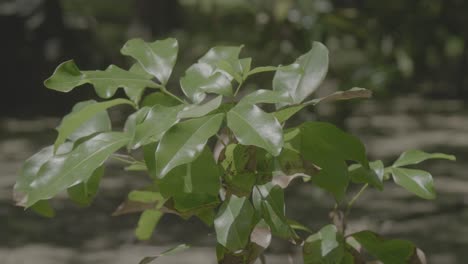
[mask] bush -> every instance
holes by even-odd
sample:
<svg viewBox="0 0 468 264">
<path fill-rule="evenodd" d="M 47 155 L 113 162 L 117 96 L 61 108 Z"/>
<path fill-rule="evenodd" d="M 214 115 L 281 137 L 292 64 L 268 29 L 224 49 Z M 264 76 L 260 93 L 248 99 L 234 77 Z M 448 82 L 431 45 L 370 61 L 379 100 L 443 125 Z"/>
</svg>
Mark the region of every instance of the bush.
<svg viewBox="0 0 468 264">
<path fill-rule="evenodd" d="M 416 150 L 406 151 L 388 168 L 380 161 L 368 161 L 363 144 L 355 137 L 326 122 L 304 122 L 295 127 L 287 126 L 287 121 L 300 110 L 323 102 L 371 97 L 370 91 L 360 88 L 337 92 L 323 98 L 307 100 L 324 79 L 328 69 L 328 51 L 321 43 L 314 43 L 311 50 L 298 58 L 294 63 L 284 66 L 266 66 L 251 68 L 251 58 L 239 58 L 241 46 L 219 46 L 211 49 L 186 71 L 179 84 L 186 98 L 175 96 L 166 86 L 177 58 L 178 44 L 174 38 L 148 43 L 134 38 L 125 44 L 121 52 L 137 61 L 128 71 L 111 64 L 105 71 L 81 71 L 73 61 L 63 62 L 45 82 L 47 88 L 66 93 L 86 83 L 91 84 L 100 97 L 108 100 L 101 102 L 90 100 L 76 104 L 57 129 L 58 135 L 54 144 L 43 149 L 25 162 L 14 189 L 17 203 L 47 216 L 53 215 L 53 210 L 46 201 L 66 189 L 72 200 L 81 205 L 89 205 L 97 192 L 107 158 L 114 158 L 126 165 L 125 171 L 146 171 L 153 183 L 142 190 L 130 191 L 127 199 L 114 214 L 142 212 L 135 233 L 140 240 L 148 240 L 163 214 L 176 214 L 185 219 L 196 217 L 215 230 L 217 241 L 216 250 L 219 263 L 254 263 L 270 244 L 272 235 L 288 240 L 303 249 L 304 263 L 363 263 L 368 255 L 385 263 L 423 263 L 421 252 L 412 243 L 402 240 L 387 240 L 370 231 L 346 234 L 346 219 L 353 204 L 367 187 L 383 190 L 385 181 L 390 180 L 424 199 L 435 199 L 432 176 L 428 172 L 407 167 L 428 159 L 439 158 L 454 160 L 453 156 L 438 153 L 431 154 Z M 334 196 L 337 205 L 332 210 L 332 223 L 315 232 L 285 215 L 284 190 L 295 178 L 324 190 Z M 254 75 L 271 71 L 275 72 L 271 90 L 257 90 L 244 96 L 238 96 L 243 83 Z M 133 107 L 135 111 L 127 118 L 123 131 L 113 132 L 107 108 L 124 105 Z M 362 184 L 361 190 L 350 200 L 346 195 L 349 184 Z M 121 87 L 129 99 L 110 99 Z M 156 256 L 143 259 L 141 263 L 150 263 Z M 126 148 L 126 154 L 115 153 L 122 148 Z M 144 160 L 138 160 L 138 153 L 143 153 Z M 183 245 L 173 249 L 178 250 L 187 247 Z"/>
</svg>

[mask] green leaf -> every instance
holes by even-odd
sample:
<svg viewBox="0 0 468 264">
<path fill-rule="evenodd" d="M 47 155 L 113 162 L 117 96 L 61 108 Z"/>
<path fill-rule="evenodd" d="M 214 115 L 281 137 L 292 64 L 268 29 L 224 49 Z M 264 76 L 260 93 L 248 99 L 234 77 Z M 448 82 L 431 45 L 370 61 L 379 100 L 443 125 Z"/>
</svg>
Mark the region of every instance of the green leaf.
<svg viewBox="0 0 468 264">
<path fill-rule="evenodd" d="M 113 153 L 128 143 L 129 139 L 126 134 L 117 132 L 105 132 L 97 135 L 79 145 L 70 152 L 66 154 L 53 156 L 49 161 L 42 165 L 35 178 L 30 184 L 26 194 L 28 194 L 26 206 L 28 207 L 40 200 L 48 199 L 79 182 L 87 181 L 94 171 L 103 164 L 106 159 Z"/>
<path fill-rule="evenodd" d="M 171 170 L 176 167 L 191 162 L 197 158 L 204 148 L 209 138 L 216 134 L 219 129 L 224 118 L 224 114 L 215 114 L 178 123 L 166 132 L 160 141 L 155 153 L 155 168 L 157 177 L 162 178 Z"/>
<path fill-rule="evenodd" d="M 137 111 L 128 116 L 128 117 L 124 125 L 124 132 L 128 134 L 130 138 L 134 139 L 136 131 L 136 127 L 145 119 L 148 113 L 152 108 L 153 107 L 144 106 Z M 132 146 L 131 141 L 127 149 L 131 149 Z"/>
<path fill-rule="evenodd" d="M 286 121 L 295 114 L 301 110 L 305 107 L 310 105 L 314 106 L 322 102 L 328 102 L 342 100 L 346 100 L 358 98 L 369 98 L 373 95 L 371 91 L 363 88 L 359 88 L 355 87 L 345 91 L 339 91 L 324 97 L 311 100 L 298 105 L 295 105 L 282 108 L 275 112 L 274 114 L 280 123 L 282 123 Z"/>
<path fill-rule="evenodd" d="M 184 76 L 180 80 L 180 85 L 185 95 L 193 102 L 197 104 L 201 102 L 205 99 L 206 95 L 205 93 L 214 93 L 222 95 L 229 97 L 233 94 L 232 88 L 231 81 L 228 77 L 220 72 L 215 72 L 213 67 L 207 64 L 203 63 L 197 63 L 188 68 Z"/>
<path fill-rule="evenodd" d="M 301 125 L 300 141 L 301 153 L 305 159 L 313 163 L 321 168 L 320 172 L 311 179 L 320 187 L 332 193 L 338 201 L 344 197 L 349 181 L 347 166 L 346 161 L 351 160 L 357 161 L 366 168 L 369 168 L 363 144 L 355 137 L 342 131 L 336 127 L 328 123 L 320 122 L 306 122 Z"/>
<path fill-rule="evenodd" d="M 247 145 L 253 145 L 264 149 L 275 156 L 279 155 L 283 146 L 283 134 L 281 125 L 272 114 L 265 112 L 256 105 L 238 104 L 227 113 L 227 124 L 234 134 L 240 144 Z"/>
<path fill-rule="evenodd" d="M 191 247 L 185 244 L 182 244 L 175 247 L 165 251 L 156 256 L 152 256 L 143 258 L 139 263 L 140 264 L 148 264 L 152 262 L 158 258 L 164 256 L 172 255 L 184 250 L 185 250 Z"/>
<path fill-rule="evenodd" d="M 26 160 L 22 166 L 19 173 L 19 177 L 18 177 L 14 187 L 14 198 L 16 205 L 21 206 L 26 206 L 27 198 L 27 194 L 31 189 L 30 185 L 36 178 L 37 174 L 42 166 L 54 156 L 54 150 L 53 146 L 49 146 L 42 149 L 38 152 Z M 74 148 L 72 143 L 66 143 L 61 145 L 57 151 L 56 155 L 61 155 L 70 151 Z"/>
<path fill-rule="evenodd" d="M 245 197 L 240 198 L 232 194 L 223 204 L 220 209 L 214 223 L 217 238 L 217 242 L 225 247 L 232 252 L 243 248 L 247 245 L 253 225 L 254 211 L 252 206 L 247 198 Z"/>
<path fill-rule="evenodd" d="M 167 83 L 177 58 L 178 48 L 178 43 L 176 39 L 172 38 L 169 38 L 164 40 L 160 40 L 150 43 L 146 42 L 141 39 L 131 39 L 121 48 L 121 54 L 130 56 L 137 60 L 146 72 L 154 76 L 164 85 Z"/>
<path fill-rule="evenodd" d="M 266 222 L 262 218 L 257 224 L 254 228 L 250 236 L 250 242 L 248 249 L 248 257 L 246 258 L 249 260 L 245 263 L 254 263 L 269 246 L 271 242 L 272 236 L 270 228 Z"/>
<path fill-rule="evenodd" d="M 151 237 L 157 224 L 163 215 L 162 211 L 156 210 L 151 209 L 149 210 L 145 210 L 141 215 L 136 229 L 135 232 L 136 237 L 140 240 L 149 240 Z"/>
<path fill-rule="evenodd" d="M 89 136 L 98 132 L 105 132 L 111 130 L 111 122 L 108 113 L 105 111 L 98 111 L 92 118 L 85 122 L 80 124 L 80 126 L 71 134 L 67 137 L 72 141 L 75 141 L 81 138 Z M 80 112 L 81 110 L 89 105 L 98 103 L 94 100 L 89 100 L 87 101 L 79 102 L 73 107 L 71 113 L 64 117 L 65 120 L 68 115 L 72 115 L 73 113 Z"/>
<path fill-rule="evenodd" d="M 282 123 L 286 121 L 295 114 L 308 105 L 302 104 L 298 105 L 296 105 L 288 107 L 283 108 L 273 113 L 280 123 Z"/>
<path fill-rule="evenodd" d="M 420 164 L 419 163 L 429 159 L 445 159 L 453 161 L 456 160 L 455 156 L 441 153 L 428 153 L 418 150 L 410 150 L 401 154 L 399 158 L 394 162 L 393 167 L 400 167 L 408 165 Z"/>
<path fill-rule="evenodd" d="M 327 225 L 315 234 L 308 237 L 304 243 L 303 250 L 304 264 L 327 264 L 340 263 L 344 255 L 344 247 L 342 242 L 343 238 L 338 232 L 336 226 L 332 225 Z"/>
<path fill-rule="evenodd" d="M 351 180 L 356 183 L 366 183 L 371 185 L 380 190 L 383 190 L 384 164 L 379 160 L 369 163 L 371 169 L 365 169 L 362 165 L 358 164 L 352 164 L 348 169 Z"/>
<path fill-rule="evenodd" d="M 241 99 L 240 103 L 252 104 L 265 103 L 273 104 L 280 103 L 292 103 L 292 99 L 291 98 L 287 92 L 283 92 L 268 90 L 261 89 L 247 95 Z"/>
<path fill-rule="evenodd" d="M 81 206 L 89 206 L 95 197 L 97 193 L 99 186 L 100 181 L 104 173 L 104 166 L 101 166 L 94 171 L 87 181 L 84 181 L 72 186 L 67 189 L 67 192 L 71 200 L 72 200 L 76 203 Z"/>
<path fill-rule="evenodd" d="M 136 149 L 143 145 L 146 145 L 150 143 L 159 141 L 167 130 L 168 130 L 179 121 L 178 115 L 184 106 L 180 105 L 171 107 L 167 107 L 159 105 L 155 105 L 150 109 L 142 122 L 136 125 L 135 130 L 134 137 L 130 144 L 132 149 Z"/>
<path fill-rule="evenodd" d="M 204 116 L 217 109 L 221 105 L 222 101 L 222 96 L 219 96 L 215 98 L 204 104 L 200 105 L 195 104 L 191 105 L 188 105 L 183 108 L 178 115 L 178 118 L 182 119 L 185 118 L 195 118 Z"/>
<path fill-rule="evenodd" d="M 253 69 L 248 72 L 248 76 L 259 73 L 274 71 L 275 71 L 279 68 L 275 66 L 261 66 Z"/>
<path fill-rule="evenodd" d="M 368 98 L 372 97 L 372 91 L 369 90 L 364 88 L 354 87 L 350 89 L 345 91 L 338 91 L 331 94 L 327 96 L 320 98 L 314 99 L 304 103 L 304 104 L 309 105 L 317 105 L 318 103 L 327 102 L 338 101 L 343 100 L 347 100 L 359 98 Z"/>
<path fill-rule="evenodd" d="M 133 190 L 135 191 L 131 191 L 128 195 L 128 199 L 131 201 L 145 203 L 153 203 L 162 201 L 164 199 L 161 194 L 157 192 L 147 191 Z"/>
<path fill-rule="evenodd" d="M 84 123 L 91 119 L 108 108 L 121 104 L 127 104 L 134 105 L 131 101 L 124 99 L 115 99 L 113 100 L 107 101 L 99 103 L 88 104 L 82 107 L 80 110 L 72 112 L 64 117 L 59 127 L 57 128 L 58 134 L 57 138 L 54 144 L 54 151 L 71 135 Z"/>
<path fill-rule="evenodd" d="M 386 264 L 395 264 L 408 263 L 413 255 L 416 249 L 412 243 L 407 241 L 395 239 L 396 240 L 387 240 L 370 231 L 360 231 L 362 232 L 355 233 L 350 236 L 357 240 L 366 251 L 381 261 Z"/>
<path fill-rule="evenodd" d="M 291 65 L 281 67 L 277 70 L 273 80 L 273 90 L 284 92 L 288 92 L 292 98 L 294 103 L 296 104 L 300 103 L 315 91 L 324 79 L 328 70 L 328 50 L 324 45 L 318 42 L 314 42 L 311 50 L 307 53 L 301 56 Z M 278 104 L 281 106 L 285 104 Z"/>
<path fill-rule="evenodd" d="M 234 76 L 242 73 L 238 71 L 243 71 L 242 67 L 246 67 L 246 61 L 240 62 L 238 58 L 242 47 L 218 46 L 210 49 L 205 55 L 201 57 L 197 63 L 188 68 L 184 76 L 181 78 L 180 83 L 182 89 L 185 95 L 197 104 L 204 100 L 205 96 L 205 93 L 214 93 L 229 97 L 233 94 L 231 82 Z"/>
<path fill-rule="evenodd" d="M 152 76 L 131 71 L 124 70 L 114 65 L 109 66 L 105 71 L 81 71 L 74 62 L 72 59 L 59 65 L 51 77 L 48 78 L 44 83 L 47 88 L 62 92 L 68 92 L 72 90 L 76 87 L 88 83 L 93 85 L 97 94 L 103 98 L 111 98 L 119 87 L 123 87 L 127 94 L 129 90 L 135 90 L 140 91 L 146 87 L 155 88 L 159 88 L 159 85 L 150 80 Z"/>
<path fill-rule="evenodd" d="M 142 102 L 141 105 L 142 107 L 149 106 L 147 107 L 152 107 L 156 105 L 160 105 L 169 107 L 171 106 L 175 106 L 180 104 L 180 102 L 174 98 L 164 93 L 160 92 L 153 92 L 145 97 Z"/>
<path fill-rule="evenodd" d="M 255 208 L 260 214 L 263 219 L 267 222 L 270 227 L 273 234 L 281 237 L 285 239 L 293 238 L 296 235 L 288 223 L 285 215 L 284 192 L 282 188 L 270 182 L 266 184 L 262 185 L 257 185 L 253 190 L 252 197 L 252 201 Z"/>
<path fill-rule="evenodd" d="M 172 197 L 174 199 L 175 207 L 178 211 L 187 211 L 216 204 L 218 203 L 218 195 L 220 187 L 220 182 L 221 172 L 213 157 L 211 152 L 207 147 L 198 158 L 191 163 L 177 167 L 172 170 L 163 178 L 157 181 L 160 191 L 164 197 L 168 198 Z"/>
<path fill-rule="evenodd" d="M 400 168 L 395 167 L 391 169 L 391 170 L 395 183 L 401 186 L 407 190 L 413 193 L 422 198 L 427 199 L 436 199 L 436 194 L 434 188 L 434 184 L 433 179 L 430 173 L 425 171 L 412 169 Z"/>
<path fill-rule="evenodd" d="M 42 216 L 49 218 L 51 218 L 55 216 L 55 212 L 48 200 L 42 200 L 40 201 L 39 201 L 32 206 L 31 205 L 31 210 Z"/>
</svg>

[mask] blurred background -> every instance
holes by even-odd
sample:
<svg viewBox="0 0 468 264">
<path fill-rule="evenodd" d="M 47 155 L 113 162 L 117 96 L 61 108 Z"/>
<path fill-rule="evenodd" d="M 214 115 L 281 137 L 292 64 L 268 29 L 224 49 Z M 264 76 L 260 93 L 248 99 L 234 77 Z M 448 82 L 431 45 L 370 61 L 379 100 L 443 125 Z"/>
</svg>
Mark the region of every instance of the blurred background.
<svg viewBox="0 0 468 264">
<path fill-rule="evenodd" d="M 183 243 L 192 243 L 196 247 L 175 258 L 160 259 L 160 263 L 215 263 L 215 254 L 210 248 L 214 240 L 213 231 L 194 219 L 186 223 L 170 215 L 163 219 L 149 243 L 135 242 L 133 231 L 138 215 L 115 217 L 109 216 L 130 190 L 145 184 L 143 175 L 128 174 L 111 162 L 95 204 L 88 208 L 79 208 L 64 198 L 52 201 L 58 215 L 52 219 L 46 219 L 12 205 L 11 192 L 18 170 L 25 159 L 54 140 L 54 129 L 75 102 L 96 97 L 91 87 L 82 87 L 66 94 L 45 89 L 42 83 L 62 60 L 74 59 L 80 68 L 85 70 L 104 69 L 109 63 L 127 67 L 131 63 L 118 52 L 127 39 L 137 37 L 150 41 L 174 36 L 179 42 L 179 57 L 169 85 L 175 93 L 179 93 L 177 80 L 183 72 L 213 45 L 244 45 L 243 55 L 253 57 L 254 66 L 288 64 L 311 47 L 312 41 L 322 41 L 330 49 L 330 71 L 327 79 L 315 96 L 325 95 L 337 90 L 345 90 L 355 86 L 371 89 L 375 94 L 371 100 L 325 104 L 300 114 L 296 119 L 330 121 L 360 137 L 366 145 L 370 159 L 382 159 L 389 164 L 404 150 L 417 148 L 430 152 L 445 152 L 457 155 L 458 162 L 434 161 L 421 165 L 433 173 L 439 195 L 435 202 L 421 200 L 389 183 L 384 192 L 369 191 L 357 202 L 349 224 L 351 230 L 371 229 L 389 237 L 398 237 L 412 240 L 425 251 L 431 263 L 465 263 L 468 256 L 468 183 L 466 176 L 468 151 L 468 0 L 404 0 L 382 1 L 360 0 L 36 0 L 0 0 L 0 61 L 2 90 L 0 110 L 0 263 L 48 263 L 137 263 L 140 257 L 156 254 L 168 246 Z M 332 205 L 332 198 L 310 186 L 296 185 L 287 194 L 287 214 L 314 229 L 328 222 L 328 210 Z M 267 258 L 272 263 L 287 263 L 290 255 L 299 264 L 298 250 L 282 241 L 274 241 Z M 247 83 L 246 89 L 270 89 L 272 74 L 262 74 L 256 81 Z M 122 122 L 120 112 L 112 112 L 117 123 Z"/>
</svg>

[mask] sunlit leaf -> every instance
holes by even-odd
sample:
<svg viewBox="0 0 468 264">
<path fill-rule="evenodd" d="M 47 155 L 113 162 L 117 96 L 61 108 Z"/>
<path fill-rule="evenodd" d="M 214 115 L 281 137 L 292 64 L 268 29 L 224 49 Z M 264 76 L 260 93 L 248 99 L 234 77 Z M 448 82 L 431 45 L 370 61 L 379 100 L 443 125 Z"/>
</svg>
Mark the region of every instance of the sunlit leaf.
<svg viewBox="0 0 468 264">
<path fill-rule="evenodd" d="M 136 59 L 144 69 L 148 73 L 156 77 L 163 85 L 166 84 L 172 72 L 177 57 L 178 49 L 178 44 L 176 39 L 172 38 L 169 38 L 164 40 L 160 40 L 150 43 L 146 42 L 141 39 L 131 39 L 121 48 L 121 54 L 130 56 Z"/>
<path fill-rule="evenodd" d="M 128 143 L 129 139 L 126 134 L 117 132 L 105 132 L 97 135 L 79 145 L 70 152 L 66 154 L 53 156 L 41 167 L 33 181 L 31 182 L 27 191 L 27 201 L 26 206 L 30 206 L 39 200 L 48 199 L 54 196 L 60 192 L 80 182 L 87 181 L 94 171 L 103 164 L 104 161 L 113 153 Z"/>
<path fill-rule="evenodd" d="M 54 72 L 52 76 L 47 79 L 44 83 L 47 88 L 63 92 L 68 92 L 72 90 L 76 87 L 88 83 L 93 85 L 97 94 L 103 98 L 109 98 L 113 96 L 118 88 L 123 87 L 128 93 L 128 90 L 135 90 L 140 91 L 145 88 L 159 88 L 159 85 L 150 80 L 151 76 L 149 76 L 131 71 L 124 70 L 114 65 L 109 66 L 105 71 L 81 71 L 74 62 L 73 59 L 60 64 Z"/>
<path fill-rule="evenodd" d="M 205 55 L 200 58 L 198 62 L 187 69 L 185 75 L 181 78 L 180 83 L 182 89 L 185 95 L 191 99 L 195 103 L 200 103 L 205 97 L 205 93 L 214 93 L 226 96 L 232 96 L 233 92 L 231 82 L 234 77 L 233 74 L 242 70 L 241 67 L 246 67 L 246 61 L 244 61 L 242 65 L 238 58 L 242 47 L 220 46 L 210 49 Z"/>
<path fill-rule="evenodd" d="M 153 209 L 148 209 L 150 210 L 145 210 L 141 215 L 136 229 L 135 232 L 136 237 L 140 240 L 146 240 L 150 239 L 152 235 L 157 224 L 163 215 L 161 211 Z"/>
<path fill-rule="evenodd" d="M 452 161 L 456 159 L 455 156 L 441 153 L 428 153 L 418 150 L 410 150 L 403 153 L 402 153 L 398 159 L 394 162 L 393 166 L 396 167 L 400 167 L 408 165 L 420 164 L 419 163 L 429 159 L 443 159 L 452 160 Z"/>
<path fill-rule="evenodd" d="M 189 105 L 185 106 L 179 113 L 177 117 L 182 119 L 183 118 L 195 118 L 204 116 L 215 110 L 221 105 L 222 101 L 222 96 L 219 96 L 215 98 L 204 104 L 198 105 L 197 104 Z"/>
<path fill-rule="evenodd" d="M 26 206 L 27 199 L 27 195 L 30 191 L 31 187 L 31 183 L 35 180 L 39 171 L 41 167 L 51 159 L 54 155 L 54 150 L 53 146 L 49 146 L 42 149 L 38 152 L 26 160 L 22 166 L 20 170 L 19 175 L 15 184 L 13 193 L 16 205 L 21 206 Z M 67 153 L 72 150 L 73 144 L 71 143 L 65 143 L 60 146 L 55 155 L 61 155 Z"/>
<path fill-rule="evenodd" d="M 254 210 L 248 199 L 244 197 L 240 198 L 232 194 L 223 204 L 220 209 L 214 223 L 217 238 L 217 242 L 233 252 L 244 248 L 248 242 L 253 225 Z"/>
<path fill-rule="evenodd" d="M 255 105 L 243 104 L 238 104 L 227 113 L 227 123 L 239 142 L 244 145 L 252 145 L 257 146 L 266 150 L 274 156 L 278 156 L 283 146 L 283 136 L 282 127 L 273 115 L 265 112 Z"/>
<path fill-rule="evenodd" d="M 154 105 L 148 112 L 144 118 L 145 119 L 135 126 L 135 131 L 134 136 L 130 144 L 132 149 L 136 149 L 143 145 L 146 145 L 150 143 L 159 141 L 167 130 L 168 130 L 179 121 L 178 115 L 183 107 L 182 105 L 167 107 L 159 105 Z"/>
<path fill-rule="evenodd" d="M 291 103 L 292 99 L 287 92 L 284 92 L 269 90 L 260 89 L 243 97 L 240 102 L 241 103 L 251 104 L 266 103 L 272 104 L 281 103 Z"/>
<path fill-rule="evenodd" d="M 77 128 L 75 129 L 73 133 L 68 136 L 68 139 L 75 141 L 79 139 L 84 137 L 89 136 L 95 133 L 100 132 L 111 131 L 111 122 L 107 111 L 102 110 L 98 112 L 91 118 L 83 123 Z M 73 107 L 71 113 L 65 116 L 64 119 L 68 116 L 80 111 L 87 106 L 93 104 L 98 103 L 94 100 L 90 100 L 86 101 L 80 102 Z"/>
<path fill-rule="evenodd" d="M 54 144 L 54 150 L 57 150 L 58 147 L 83 124 L 102 112 L 111 107 L 122 104 L 127 104 L 134 105 L 131 101 L 124 99 L 116 99 L 112 100 L 98 103 L 87 104 L 78 110 L 71 113 L 67 115 L 62 119 L 61 123 L 57 129 L 58 133 L 57 139 Z"/>
<path fill-rule="evenodd" d="M 435 199 L 436 197 L 432 175 L 428 172 L 420 170 L 401 168 L 394 167 L 391 170 L 395 183 L 401 186 L 407 190 L 417 195 L 422 198 L 427 199 Z"/>
<path fill-rule="evenodd" d="M 201 118 L 193 119 L 179 123 L 167 131 L 162 138 L 155 152 L 155 168 L 157 177 L 161 178 L 165 176 L 169 171 L 177 166 L 191 162 L 197 158 L 204 148 L 208 139 L 217 133 L 224 118 L 224 114 L 216 114 L 214 115 L 206 116 Z"/>
<path fill-rule="evenodd" d="M 298 104 L 300 103 L 315 91 L 324 79 L 328 70 L 328 50 L 324 45 L 318 42 L 314 42 L 311 50 L 307 53 L 301 56 L 291 65 L 281 67 L 277 70 L 273 80 L 273 90 L 290 93 L 293 103 Z M 284 106 L 286 104 L 279 104 L 280 106 Z"/>
<path fill-rule="evenodd" d="M 303 250 L 304 264 L 311 264 L 334 263 L 341 263 L 344 253 L 343 239 L 334 225 L 327 225 L 315 234 L 308 237 L 304 243 Z"/>
<path fill-rule="evenodd" d="M 380 190 L 383 190 L 384 164 L 379 160 L 369 163 L 370 169 L 365 168 L 360 164 L 352 164 L 348 169 L 351 180 L 356 183 L 367 183 L 375 187 Z"/>
<path fill-rule="evenodd" d="M 264 185 L 258 185 L 254 187 L 252 195 L 252 201 L 255 208 L 260 214 L 265 221 L 267 222 L 271 229 L 272 233 L 283 238 L 288 239 L 294 237 L 294 232 L 288 224 L 285 214 L 284 193 L 282 188 L 272 183 L 268 183 Z"/>
</svg>

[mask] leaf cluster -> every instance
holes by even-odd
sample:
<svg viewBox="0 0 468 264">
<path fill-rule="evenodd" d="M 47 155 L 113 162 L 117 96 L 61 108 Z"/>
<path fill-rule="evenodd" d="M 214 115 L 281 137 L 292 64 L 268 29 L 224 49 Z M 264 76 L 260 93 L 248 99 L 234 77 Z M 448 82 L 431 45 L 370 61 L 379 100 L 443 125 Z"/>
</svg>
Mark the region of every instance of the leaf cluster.
<svg viewBox="0 0 468 264">
<path fill-rule="evenodd" d="M 14 190 L 17 203 L 47 216 L 53 215 L 53 210 L 47 201 L 66 189 L 72 200 L 83 206 L 89 205 L 97 193 L 100 180 L 103 176 L 106 160 L 113 158 L 123 163 L 126 171 L 146 171 L 153 183 L 142 190 L 133 190 L 114 214 L 141 213 L 135 233 L 140 240 L 150 239 L 160 219 L 166 214 L 176 214 L 185 219 L 195 217 L 215 229 L 217 241 L 217 255 L 219 263 L 254 263 L 269 245 L 272 235 L 285 239 L 303 247 L 305 263 L 358 263 L 363 256 L 359 247 L 386 263 L 405 263 L 414 256 L 416 250 L 412 244 L 395 240 L 386 241 L 368 230 L 346 236 L 344 225 L 327 225 L 316 233 L 286 216 L 284 190 L 294 179 L 299 178 L 330 193 L 337 202 L 337 208 L 346 203 L 348 211 L 358 197 L 348 200 L 346 194 L 350 184 L 361 184 L 383 190 L 385 181 L 391 178 L 399 185 L 425 199 L 435 198 L 432 177 L 428 172 L 404 167 L 432 158 L 455 159 L 450 155 L 410 151 L 403 153 L 392 166 L 385 168 L 381 161 L 368 162 L 364 145 L 360 140 L 329 123 L 315 121 L 305 122 L 295 127 L 288 126 L 287 121 L 300 110 L 324 102 L 370 97 L 370 91 L 360 88 L 337 92 L 323 98 L 309 99 L 325 78 L 328 68 L 328 49 L 316 41 L 310 50 L 289 65 L 252 67 L 252 58 L 240 58 L 241 46 L 220 46 L 212 48 L 185 72 L 179 82 L 180 91 L 168 85 L 178 52 L 178 42 L 171 38 L 149 43 L 139 39 L 130 40 L 123 46 L 121 53 L 135 60 L 135 64 L 128 70 L 112 65 L 103 71 L 83 71 L 72 61 L 63 62 L 45 82 L 47 88 L 63 92 L 68 92 L 84 84 L 91 84 L 99 97 L 107 100 L 99 102 L 92 100 L 77 103 L 57 128 L 58 135 L 54 144 L 41 150 L 24 163 Z M 107 108 L 125 106 L 134 108 L 134 112 L 128 116 L 123 130 L 113 132 Z M 264 72 L 274 72 L 271 89 L 262 89 L 251 92 L 242 90 L 242 85 L 256 75 Z M 119 87 L 123 89 L 128 98 L 111 99 Z M 141 263 L 149 263 L 157 257 L 147 257 Z M 183 92 L 184 99 L 174 95 Z M 303 237 L 304 233 L 311 233 L 310 237 Z M 126 153 L 117 153 L 124 148 Z"/>
</svg>

